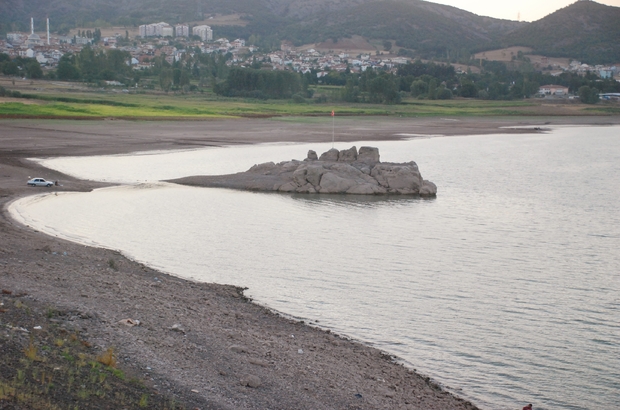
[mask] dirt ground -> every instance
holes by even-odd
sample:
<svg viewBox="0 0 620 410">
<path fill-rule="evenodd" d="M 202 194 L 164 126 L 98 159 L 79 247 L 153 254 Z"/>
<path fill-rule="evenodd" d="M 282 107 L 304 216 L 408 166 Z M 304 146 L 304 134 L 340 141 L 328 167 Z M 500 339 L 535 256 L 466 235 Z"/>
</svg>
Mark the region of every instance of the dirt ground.
<svg viewBox="0 0 620 410">
<path fill-rule="evenodd" d="M 97 182 L 79 180 L 39 166 L 25 159 L 31 157 L 91 155 L 235 144 L 286 141 L 306 142 L 331 140 L 331 121 L 304 122 L 248 119 L 229 121 L 172 122 L 17 120 L 0 120 L 0 288 L 22 296 L 24 303 L 61 312 L 70 312 L 58 319 L 67 330 L 77 332 L 99 352 L 115 346 L 121 363 L 128 371 L 145 379 L 148 386 L 201 409 L 474 409 L 474 405 L 451 394 L 428 378 L 395 362 L 391 356 L 361 343 L 294 320 L 255 304 L 243 296 L 243 289 L 215 284 L 190 282 L 152 270 L 113 251 L 88 247 L 44 235 L 29 227 L 17 224 L 7 215 L 6 207 L 12 200 L 44 190 L 88 191 L 105 185 Z M 595 124 L 620 124 L 620 117 L 487 119 L 342 119 L 336 138 L 340 141 L 397 139 L 399 134 L 447 135 L 497 133 L 500 126 L 549 126 L 574 123 Z M 63 181 L 62 187 L 32 188 L 25 185 L 30 176 Z M 126 319 L 140 320 L 140 325 L 131 327 L 118 322 Z"/>
</svg>

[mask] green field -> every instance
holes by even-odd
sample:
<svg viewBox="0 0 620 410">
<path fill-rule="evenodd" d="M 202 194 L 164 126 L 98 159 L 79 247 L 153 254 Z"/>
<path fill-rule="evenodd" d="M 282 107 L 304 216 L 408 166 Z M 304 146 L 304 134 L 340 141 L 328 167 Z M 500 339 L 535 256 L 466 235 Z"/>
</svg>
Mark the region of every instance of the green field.
<svg viewBox="0 0 620 410">
<path fill-rule="evenodd" d="M 416 117 L 449 116 L 530 116 L 541 115 L 541 108 L 546 106 L 537 100 L 503 101 L 468 100 L 463 99 L 445 100 L 427 100 L 405 99 L 402 104 L 392 105 L 340 103 L 329 102 L 317 104 L 311 101 L 304 103 L 294 103 L 289 100 L 258 100 L 218 97 L 211 94 L 139 94 L 117 93 L 75 92 L 22 92 L 26 98 L 11 100 L 0 104 L 0 118 L 79 118 L 194 119 L 208 119 L 241 117 L 304 116 L 329 116 L 334 109 L 337 116 L 381 116 Z M 599 107 L 573 105 L 554 109 L 560 113 L 550 113 L 547 106 L 545 115 L 609 115 L 617 114 L 617 108 Z"/>
<path fill-rule="evenodd" d="M 54 102 L 53 97 L 63 99 L 63 96 L 44 96 L 45 100 L 31 99 L 27 102 L 39 102 L 32 104 L 13 102 L 0 104 L 0 116 L 40 116 L 79 117 L 154 118 L 158 117 L 173 118 L 212 118 L 254 116 L 310 116 L 329 115 L 333 109 L 337 115 L 384 115 L 407 116 L 474 115 L 518 115 L 517 109 L 534 106 L 528 103 L 518 102 L 457 101 L 443 102 L 413 102 L 397 105 L 343 104 L 326 103 L 322 104 L 295 104 L 288 101 L 256 101 L 238 99 L 162 96 L 133 95 L 113 96 L 107 95 L 98 102 L 93 96 L 84 96 L 80 102 Z M 71 100 L 79 101 L 81 97 L 72 95 Z"/>
</svg>

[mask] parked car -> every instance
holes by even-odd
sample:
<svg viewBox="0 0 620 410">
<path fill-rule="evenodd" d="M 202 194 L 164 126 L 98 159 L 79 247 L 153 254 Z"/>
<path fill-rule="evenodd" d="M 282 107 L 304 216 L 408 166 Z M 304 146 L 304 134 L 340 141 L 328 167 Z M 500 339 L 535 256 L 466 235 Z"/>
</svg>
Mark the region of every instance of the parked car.
<svg viewBox="0 0 620 410">
<path fill-rule="evenodd" d="M 37 186 L 50 187 L 55 184 L 53 183 L 55 182 L 44 180 L 46 179 L 40 178 L 33 178 L 27 182 L 27 185 L 32 186 Z"/>
</svg>

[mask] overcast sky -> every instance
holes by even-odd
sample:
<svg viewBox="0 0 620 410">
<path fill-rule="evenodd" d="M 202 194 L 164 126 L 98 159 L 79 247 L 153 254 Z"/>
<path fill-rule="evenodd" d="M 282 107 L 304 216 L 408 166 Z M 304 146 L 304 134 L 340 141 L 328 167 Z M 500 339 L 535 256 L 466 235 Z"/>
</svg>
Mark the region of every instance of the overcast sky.
<svg viewBox="0 0 620 410">
<path fill-rule="evenodd" d="M 511 1 L 501 0 L 428 0 L 428 1 L 452 6 L 472 12 L 479 15 L 512 20 L 516 20 L 519 13 L 522 21 L 536 21 L 557 10 L 576 2 L 576 0 L 515 0 Z M 620 7 L 620 0 L 598 0 L 597 3 Z"/>
</svg>

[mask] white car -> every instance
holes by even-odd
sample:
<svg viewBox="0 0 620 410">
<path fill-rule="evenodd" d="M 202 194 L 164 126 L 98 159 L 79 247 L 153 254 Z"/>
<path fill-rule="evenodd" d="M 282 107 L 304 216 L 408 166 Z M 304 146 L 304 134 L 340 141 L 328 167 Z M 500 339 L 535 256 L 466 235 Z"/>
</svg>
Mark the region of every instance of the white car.
<svg viewBox="0 0 620 410">
<path fill-rule="evenodd" d="M 27 182 L 27 185 L 32 186 L 37 186 L 50 187 L 55 184 L 53 183 L 55 182 L 44 180 L 46 179 L 40 178 L 33 178 Z"/>
</svg>

